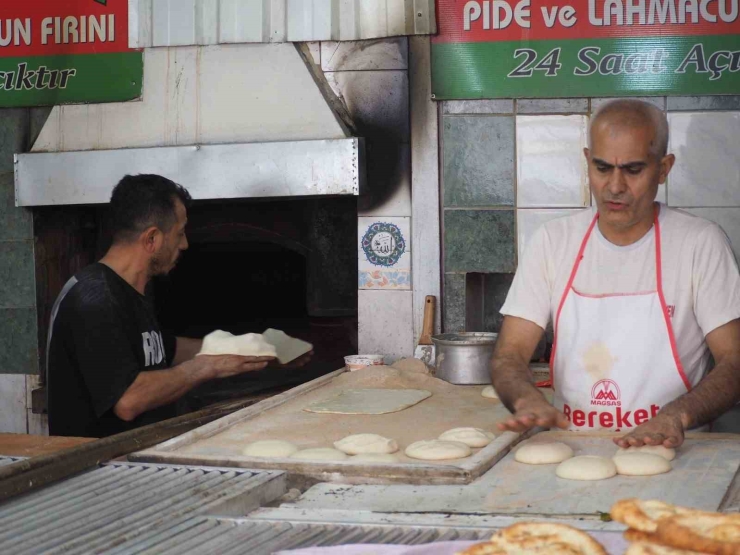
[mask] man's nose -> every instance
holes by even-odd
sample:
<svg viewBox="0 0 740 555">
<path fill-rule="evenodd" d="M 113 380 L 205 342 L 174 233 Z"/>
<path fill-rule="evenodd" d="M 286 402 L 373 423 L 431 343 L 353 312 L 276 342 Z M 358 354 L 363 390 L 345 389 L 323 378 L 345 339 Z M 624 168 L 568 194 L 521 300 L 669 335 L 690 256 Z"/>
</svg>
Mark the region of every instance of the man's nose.
<svg viewBox="0 0 740 555">
<path fill-rule="evenodd" d="M 616 195 L 621 193 L 625 191 L 627 187 L 625 178 L 623 170 L 619 168 L 614 168 L 611 174 L 607 185 L 609 192 Z"/>
<path fill-rule="evenodd" d="M 180 250 L 182 250 L 183 251 L 188 249 L 189 247 L 187 236 L 183 236 L 182 245 L 181 243 Z"/>
</svg>

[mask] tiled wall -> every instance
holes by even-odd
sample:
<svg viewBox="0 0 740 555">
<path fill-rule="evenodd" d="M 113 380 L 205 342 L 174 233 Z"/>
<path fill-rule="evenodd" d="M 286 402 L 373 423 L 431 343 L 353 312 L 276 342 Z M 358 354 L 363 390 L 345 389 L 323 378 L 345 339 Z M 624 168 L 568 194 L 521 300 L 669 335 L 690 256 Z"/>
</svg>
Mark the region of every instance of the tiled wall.
<svg viewBox="0 0 740 555">
<path fill-rule="evenodd" d="M 360 353 L 385 354 L 388 362 L 413 353 L 413 342 L 411 256 L 411 213 L 408 42 L 405 36 L 401 38 L 354 42 L 322 42 L 320 46 L 320 63 L 326 77 L 336 94 L 344 100 L 360 135 L 365 138 L 368 194 L 360 198 L 358 208 L 358 340 Z"/>
<path fill-rule="evenodd" d="M 444 273 L 443 324 L 445 331 L 498 331 L 502 318 L 498 312 L 506 297 L 517 262 L 534 231 L 547 220 L 568 214 L 591 205 L 583 148 L 586 144 L 589 117 L 606 99 L 529 99 L 516 101 L 508 100 L 453 101 L 441 103 L 441 133 Z M 730 237 L 736 254 L 740 258 L 740 157 L 736 148 L 740 141 L 740 96 L 708 97 L 656 97 L 644 99 L 667 111 L 671 134 L 669 150 L 676 155 L 677 161 L 667 183 L 659 192 L 658 200 L 717 222 Z"/>
<path fill-rule="evenodd" d="M 40 416 L 30 413 L 30 390 L 36 387 L 38 368 L 36 298 L 34 268 L 34 252 L 32 214 L 28 210 L 15 207 L 14 192 L 13 153 L 28 151 L 49 114 L 49 109 L 1 109 L 0 114 L 0 432 L 25 433 L 44 433 L 45 425 Z"/>
</svg>

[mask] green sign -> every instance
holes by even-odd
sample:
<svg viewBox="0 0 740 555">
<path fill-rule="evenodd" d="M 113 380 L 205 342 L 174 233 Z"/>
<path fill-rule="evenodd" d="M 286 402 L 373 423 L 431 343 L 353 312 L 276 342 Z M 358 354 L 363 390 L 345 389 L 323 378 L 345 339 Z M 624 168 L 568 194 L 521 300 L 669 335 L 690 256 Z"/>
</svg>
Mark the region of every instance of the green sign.
<svg viewBox="0 0 740 555">
<path fill-rule="evenodd" d="M 0 107 L 10 107 L 124 101 L 141 97 L 143 73 L 143 52 L 128 48 L 128 0 L 44 0 L 31 2 L 8 2 L 0 6 Z"/>
<path fill-rule="evenodd" d="M 737 0 L 573 0 L 567 5 L 562 1 L 533 6 L 531 0 L 472 0 L 438 0 L 440 34 L 432 40 L 432 89 L 436 99 L 516 98 L 728 94 L 740 94 L 740 23 Z"/>
</svg>

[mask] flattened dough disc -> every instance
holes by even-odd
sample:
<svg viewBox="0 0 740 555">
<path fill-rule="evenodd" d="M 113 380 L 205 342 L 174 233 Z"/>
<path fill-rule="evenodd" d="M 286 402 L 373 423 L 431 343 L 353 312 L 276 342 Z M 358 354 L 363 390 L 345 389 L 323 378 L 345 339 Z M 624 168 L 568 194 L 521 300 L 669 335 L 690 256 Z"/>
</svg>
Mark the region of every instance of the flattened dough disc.
<svg viewBox="0 0 740 555">
<path fill-rule="evenodd" d="M 274 346 L 276 351 L 277 357 L 281 364 L 286 364 L 313 350 L 313 345 L 309 343 L 290 336 L 279 330 L 268 328 L 262 335 L 265 341 Z"/>
<path fill-rule="evenodd" d="M 303 409 L 304 411 L 318 413 L 349 414 L 376 415 L 397 412 L 417 404 L 432 395 L 430 391 L 411 389 L 376 389 L 348 389 L 336 396 L 315 402 Z"/>
</svg>

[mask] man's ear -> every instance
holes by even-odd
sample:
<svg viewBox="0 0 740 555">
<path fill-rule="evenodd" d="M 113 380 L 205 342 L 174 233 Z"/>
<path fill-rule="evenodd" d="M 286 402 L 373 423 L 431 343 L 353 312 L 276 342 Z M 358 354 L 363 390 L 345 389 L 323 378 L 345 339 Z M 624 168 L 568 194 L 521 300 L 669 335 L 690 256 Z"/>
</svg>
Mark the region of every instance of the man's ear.
<svg viewBox="0 0 740 555">
<path fill-rule="evenodd" d="M 153 255 L 160 247 L 162 240 L 162 232 L 155 226 L 153 226 L 148 228 L 141 234 L 140 239 L 146 252 Z"/>
<path fill-rule="evenodd" d="M 590 158 L 590 152 L 588 148 L 586 147 L 583 148 L 584 157 L 585 155 L 587 162 Z"/>
<path fill-rule="evenodd" d="M 660 178 L 659 183 L 664 184 L 667 178 L 667 177 L 675 163 L 675 155 L 669 154 L 661 159 L 660 164 Z"/>
</svg>

